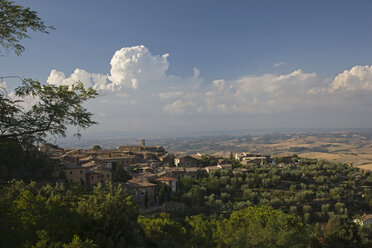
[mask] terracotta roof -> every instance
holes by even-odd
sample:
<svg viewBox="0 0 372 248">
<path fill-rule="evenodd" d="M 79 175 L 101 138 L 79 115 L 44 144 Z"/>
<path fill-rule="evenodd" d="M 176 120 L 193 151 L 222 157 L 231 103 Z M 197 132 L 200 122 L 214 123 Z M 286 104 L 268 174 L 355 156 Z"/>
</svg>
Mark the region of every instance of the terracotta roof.
<svg viewBox="0 0 372 248">
<path fill-rule="evenodd" d="M 171 181 L 176 180 L 176 178 L 164 176 L 160 178 L 155 179 L 158 181 L 169 181 L 167 182 Z"/>
<path fill-rule="evenodd" d="M 217 166 L 207 166 L 209 167 L 205 167 L 207 171 L 216 170 L 220 170 L 221 168 Z"/>
<path fill-rule="evenodd" d="M 81 158 L 85 158 L 87 156 L 84 154 L 68 154 L 67 156 L 73 157 L 81 159 Z"/>
<path fill-rule="evenodd" d="M 154 173 L 150 172 L 143 172 L 145 173 L 141 173 L 140 176 L 146 178 L 154 178 L 158 176 Z"/>
<path fill-rule="evenodd" d="M 80 158 L 79 161 L 88 161 L 94 158 L 90 156 L 88 156 L 86 157 Z"/>
<path fill-rule="evenodd" d="M 169 175 L 173 176 L 173 173 L 172 173 L 168 171 L 160 171 L 162 172 L 158 172 L 157 175 L 158 177 L 169 176 Z"/>
<path fill-rule="evenodd" d="M 80 166 L 87 168 L 88 167 L 92 167 L 98 165 L 95 161 L 92 161 L 85 163 Z"/>
<path fill-rule="evenodd" d="M 232 164 L 220 164 L 217 166 L 219 166 L 223 168 L 232 168 Z"/>
<path fill-rule="evenodd" d="M 170 171 L 177 172 L 184 172 L 185 171 L 183 167 L 172 167 L 171 166 Z"/>
</svg>

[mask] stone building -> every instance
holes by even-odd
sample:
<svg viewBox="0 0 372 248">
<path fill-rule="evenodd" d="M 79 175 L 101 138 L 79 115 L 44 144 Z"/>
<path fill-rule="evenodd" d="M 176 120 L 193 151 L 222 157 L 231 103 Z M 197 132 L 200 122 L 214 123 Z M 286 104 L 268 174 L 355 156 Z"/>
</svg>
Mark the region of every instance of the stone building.
<svg viewBox="0 0 372 248">
<path fill-rule="evenodd" d="M 87 169 L 81 166 L 72 164 L 65 164 L 63 169 L 61 170 L 64 172 L 66 180 L 70 183 L 76 183 L 80 185 L 86 185 L 86 177 Z"/>
<path fill-rule="evenodd" d="M 179 155 L 181 156 L 177 156 L 174 161 L 175 165 L 175 166 L 180 167 L 196 167 L 200 165 L 201 163 L 201 161 L 200 160 L 188 155 Z"/>
<path fill-rule="evenodd" d="M 172 192 L 176 192 L 177 188 L 177 179 L 172 177 L 167 177 L 166 176 L 158 178 L 155 180 L 170 187 Z"/>
<path fill-rule="evenodd" d="M 148 208 L 156 204 L 156 190 L 157 184 L 150 183 L 150 182 L 145 179 L 141 178 L 133 178 L 122 184 L 124 189 L 131 195 L 135 198 L 138 203 L 140 208 L 146 208 L 146 204 Z M 147 200 L 147 205 L 146 203 Z"/>
</svg>

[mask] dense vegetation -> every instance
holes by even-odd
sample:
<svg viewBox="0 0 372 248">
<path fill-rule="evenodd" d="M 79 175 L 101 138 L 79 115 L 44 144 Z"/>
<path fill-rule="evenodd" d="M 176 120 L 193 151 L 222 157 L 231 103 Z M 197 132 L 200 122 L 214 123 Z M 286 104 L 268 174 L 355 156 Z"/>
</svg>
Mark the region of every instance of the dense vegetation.
<svg viewBox="0 0 372 248">
<path fill-rule="evenodd" d="M 1 223 L 0 230 L 0 247 L 97 247 L 134 247 L 138 244 L 140 228 L 137 224 L 138 209 L 132 198 L 122 192 L 122 188 L 115 188 L 111 185 L 104 189 L 99 186 L 93 190 L 72 186 L 57 185 L 53 187 L 49 185 L 39 187 L 36 183 L 26 184 L 20 181 L 14 181 L 1 187 L 0 216 Z"/>
<path fill-rule="evenodd" d="M 93 189 L 71 185 L 42 186 L 35 183 L 26 184 L 21 181 L 13 181 L 0 187 L 0 247 L 372 247 L 372 227 L 355 224 L 346 214 L 328 213 L 329 217 L 326 222 L 311 225 L 304 223 L 298 215 L 285 213 L 270 206 L 259 206 L 255 205 L 227 213 L 213 214 L 209 215 L 203 214 L 181 217 L 184 213 L 172 214 L 164 213 L 150 217 L 141 216 L 133 198 L 125 193 L 121 188 L 110 185 L 106 187 L 98 186 Z"/>
<path fill-rule="evenodd" d="M 229 212 L 255 205 L 261 205 L 270 206 L 281 211 L 301 216 L 304 223 L 326 222 L 332 214 L 344 215 L 350 218 L 368 211 L 372 205 L 372 196 L 371 192 L 372 178 L 371 172 L 365 173 L 345 164 L 334 163 L 311 159 L 300 159 L 297 165 L 284 168 L 270 165 L 264 166 L 251 165 L 243 166 L 247 171 L 243 173 L 234 174 L 230 171 L 218 171 L 198 180 L 186 177 L 181 179 L 178 193 L 173 195 L 174 199 L 182 201 L 190 207 L 190 213 L 212 213 Z M 299 160 L 295 155 L 294 160 Z"/>
</svg>

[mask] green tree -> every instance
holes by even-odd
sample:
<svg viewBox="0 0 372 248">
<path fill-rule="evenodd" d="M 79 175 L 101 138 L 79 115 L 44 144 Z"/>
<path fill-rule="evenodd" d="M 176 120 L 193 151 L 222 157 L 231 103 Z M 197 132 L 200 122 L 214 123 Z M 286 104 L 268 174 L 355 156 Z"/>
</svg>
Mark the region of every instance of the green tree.
<svg viewBox="0 0 372 248">
<path fill-rule="evenodd" d="M 87 239 L 84 241 L 80 239 L 78 235 L 74 235 L 74 236 L 71 242 L 63 245 L 63 248 L 95 248 L 98 246 L 94 244 L 92 240 Z"/>
<path fill-rule="evenodd" d="M 59 185 L 54 187 L 48 186 L 39 187 L 36 183 L 26 184 L 21 181 L 14 181 L 9 184 L 0 186 L 0 217 L 1 221 L 0 228 L 0 247 L 22 247 L 27 244 L 35 244 L 40 240 L 40 245 L 43 243 L 53 243 L 58 242 L 63 243 L 67 243 L 71 241 L 73 235 L 81 231 L 81 225 L 83 218 L 75 211 L 76 207 L 76 203 L 81 193 L 78 191 L 71 190 Z"/>
<path fill-rule="evenodd" d="M 10 180 L 15 179 L 21 179 L 27 182 L 34 180 L 38 181 L 43 180 L 54 180 L 58 175 L 55 174 L 55 169 L 59 162 L 51 159 L 45 154 L 33 149 L 27 151 L 20 143 L 14 140 L 7 139 L 0 142 L 0 183 L 4 183 Z"/>
<path fill-rule="evenodd" d="M 368 246 L 362 246 L 358 230 L 357 224 L 353 223 L 348 217 L 344 216 L 332 215 L 328 222 L 325 226 L 317 225 L 314 235 L 315 242 L 314 246 L 322 247 L 370 247 Z"/>
<path fill-rule="evenodd" d="M 269 207 L 251 207 L 238 211 L 232 213 L 229 219 L 218 221 L 217 226 L 217 230 L 214 236 L 218 247 L 300 247 L 305 247 L 308 242 L 304 227 L 294 216 L 288 215 L 278 210 L 274 210 Z"/>
<path fill-rule="evenodd" d="M 137 247 L 141 241 L 139 224 L 137 224 L 138 208 L 132 197 L 125 194 L 121 188 L 110 185 L 103 189 L 100 185 L 92 190 L 74 185 L 64 186 L 60 185 L 52 187 L 48 185 L 40 187 L 36 183 L 26 184 L 20 181 L 15 181 L 8 185 L 0 186 L 0 247 L 53 247 L 53 245 L 64 244 L 68 247 L 93 247 L 93 243 L 100 247 Z M 75 236 L 79 235 L 79 241 Z"/>
<path fill-rule="evenodd" d="M 183 247 L 183 245 L 186 240 L 186 231 L 184 227 L 179 223 L 175 221 L 171 220 L 170 216 L 169 214 L 161 213 L 159 217 L 147 218 L 143 216 L 139 216 L 138 222 L 144 230 L 146 242 L 149 246 L 164 247 Z"/>
<path fill-rule="evenodd" d="M 78 202 L 78 213 L 87 218 L 84 226 L 87 228 L 85 235 L 85 237 L 92 240 L 100 247 L 138 247 L 140 240 L 140 230 L 137 223 L 138 211 L 137 205 L 134 199 L 123 192 L 123 189 L 119 186 L 115 187 L 109 183 L 104 189 L 100 184 L 95 187 L 92 193 Z"/>
<path fill-rule="evenodd" d="M 82 104 L 89 99 L 94 98 L 98 93 L 91 88 L 85 89 L 80 82 L 74 85 L 70 86 L 41 85 L 40 82 L 29 79 L 25 79 L 20 87 L 16 88 L 15 93 L 18 99 L 9 99 L 5 94 L 0 94 L 0 103 L 1 107 L 0 114 L 0 142 L 10 138 L 26 144 L 31 144 L 37 141 L 42 142 L 48 134 L 60 136 L 66 136 L 66 131 L 68 126 L 73 126 L 77 128 L 75 135 L 80 136 L 80 131 L 97 123 L 92 120 L 92 115 Z M 25 97 L 33 97 L 37 102 L 31 106 L 29 110 L 24 109 L 20 104 Z"/>
<path fill-rule="evenodd" d="M 44 33 L 48 33 L 50 29 L 55 29 L 51 26 L 46 26 L 39 16 L 37 12 L 16 4 L 12 1 L 4 0 L 0 0 L 0 45 L 6 49 L 13 49 L 16 54 L 19 55 L 23 52 L 25 48 L 20 44 L 20 41 L 26 38 L 30 38 L 28 32 L 31 31 Z"/>
<path fill-rule="evenodd" d="M 101 150 L 102 148 L 98 145 L 94 145 L 92 148 L 92 150 Z"/>
<path fill-rule="evenodd" d="M 216 243 L 213 239 L 213 235 L 216 229 L 216 220 L 213 218 L 203 218 L 203 216 L 198 215 L 196 216 L 186 217 L 185 222 L 190 225 L 189 238 L 190 236 L 189 244 L 190 242 L 191 247 L 204 247 L 206 248 L 211 247 L 216 247 Z"/>
</svg>

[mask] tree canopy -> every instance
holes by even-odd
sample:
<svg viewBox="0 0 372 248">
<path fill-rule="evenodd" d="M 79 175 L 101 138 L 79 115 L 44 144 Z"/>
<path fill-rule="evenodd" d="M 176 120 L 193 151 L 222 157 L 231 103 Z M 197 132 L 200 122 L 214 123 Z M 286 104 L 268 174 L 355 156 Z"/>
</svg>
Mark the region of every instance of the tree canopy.
<svg viewBox="0 0 372 248">
<path fill-rule="evenodd" d="M 17 55 L 21 55 L 25 48 L 20 43 L 20 41 L 26 38 L 30 38 L 29 33 L 30 30 L 37 32 L 48 33 L 48 30 L 54 29 L 54 27 L 45 25 L 41 19 L 36 11 L 30 10 L 30 8 L 17 5 L 12 1 L 4 0 L 0 0 L 0 45 L 6 49 L 10 49 L 14 51 Z"/>
<path fill-rule="evenodd" d="M 85 89 L 81 83 L 72 86 L 62 85 L 64 86 L 47 85 L 43 85 L 39 82 L 31 79 L 24 79 L 22 85 L 15 90 L 16 97 L 12 99 L 8 96 L 4 90 L 0 92 L 0 141 L 6 139 L 15 139 L 23 143 L 32 143 L 36 141 L 43 141 L 48 134 L 60 136 L 66 136 L 66 131 L 68 126 L 74 126 L 78 128 L 76 135 L 81 136 L 79 131 L 97 123 L 91 119 L 92 115 L 82 104 L 87 100 L 93 98 L 97 95 L 97 92 L 91 88 Z M 31 96 L 36 102 L 31 106 L 24 107 L 24 99 Z"/>
</svg>

